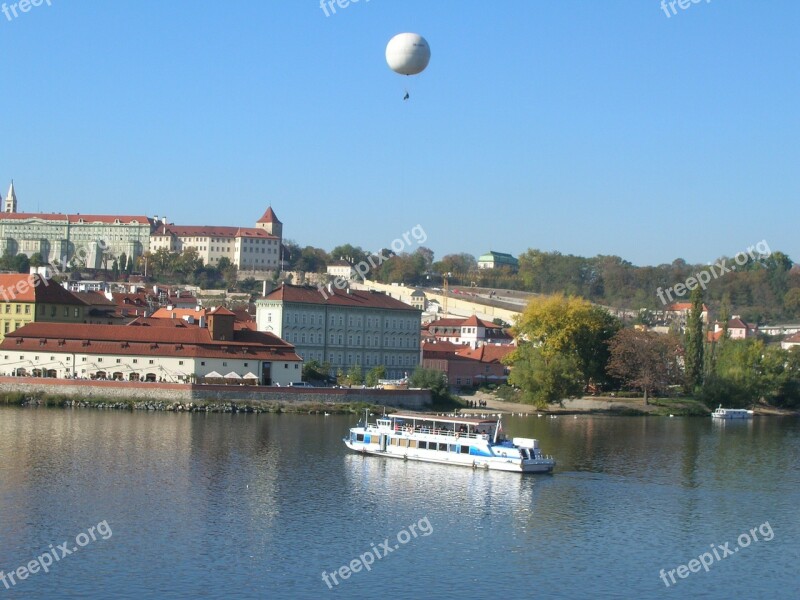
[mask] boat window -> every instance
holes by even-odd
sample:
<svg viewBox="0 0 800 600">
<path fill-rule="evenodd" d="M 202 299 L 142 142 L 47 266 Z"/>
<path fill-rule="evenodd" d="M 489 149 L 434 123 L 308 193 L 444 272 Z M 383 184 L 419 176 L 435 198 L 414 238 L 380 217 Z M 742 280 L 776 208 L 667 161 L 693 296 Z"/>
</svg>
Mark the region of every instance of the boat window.
<svg viewBox="0 0 800 600">
<path fill-rule="evenodd" d="M 362 434 L 357 434 L 356 437 L 356 441 L 361 442 L 364 440 L 364 435 Z"/>
<path fill-rule="evenodd" d="M 410 447 L 413 448 L 417 448 L 418 446 L 417 440 L 408 440 L 410 444 L 409 448 Z"/>
<path fill-rule="evenodd" d="M 452 452 L 458 452 L 458 448 L 455 444 L 451 444 L 450 446 L 449 444 L 449 451 Z"/>
<path fill-rule="evenodd" d="M 446 443 L 439 443 L 438 446 L 438 450 L 441 451 L 445 451 L 445 453 L 448 449 L 448 444 Z"/>
<path fill-rule="evenodd" d="M 464 445 L 460 446 L 460 452 L 464 454 L 469 454 L 469 448 L 471 448 L 467 445 Z"/>
</svg>

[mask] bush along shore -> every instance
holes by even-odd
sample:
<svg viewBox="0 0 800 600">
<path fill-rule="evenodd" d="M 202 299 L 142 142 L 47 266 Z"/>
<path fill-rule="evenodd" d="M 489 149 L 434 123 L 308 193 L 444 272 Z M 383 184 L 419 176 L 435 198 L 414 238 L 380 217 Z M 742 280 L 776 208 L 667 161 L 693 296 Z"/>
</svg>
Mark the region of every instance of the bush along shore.
<svg viewBox="0 0 800 600">
<path fill-rule="evenodd" d="M 155 411 L 205 413 L 252 413 L 333 414 L 361 414 L 369 407 L 373 412 L 384 408 L 360 403 L 325 404 L 304 402 L 292 403 L 281 402 L 235 401 L 216 402 L 196 401 L 188 402 L 148 401 L 129 399 L 117 399 L 91 398 L 77 399 L 66 395 L 28 394 L 13 392 L 0 395 L 0 405 L 27 407 L 75 408 L 85 408 L 136 411 Z"/>
</svg>

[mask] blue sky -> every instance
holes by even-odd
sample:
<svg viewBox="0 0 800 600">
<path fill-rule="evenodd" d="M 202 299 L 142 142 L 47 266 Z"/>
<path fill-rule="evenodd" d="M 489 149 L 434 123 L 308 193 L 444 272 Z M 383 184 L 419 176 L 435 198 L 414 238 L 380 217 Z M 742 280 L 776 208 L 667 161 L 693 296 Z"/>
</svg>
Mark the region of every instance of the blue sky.
<svg viewBox="0 0 800 600">
<path fill-rule="evenodd" d="M 13 177 L 23 211 L 166 215 L 172 223 L 252 225 L 270 203 L 283 222 L 285 237 L 328 249 L 345 242 L 376 250 L 421 223 L 437 256 L 464 251 L 477 255 L 489 249 L 519 253 L 530 247 L 583 255 L 616 254 L 636 264 L 658 264 L 678 258 L 704 263 L 764 240 L 800 262 L 798 218 L 800 211 L 800 71 L 799 4 L 793 0 L 713 0 L 692 5 L 668 18 L 657 0 L 461 1 L 361 0 L 326 17 L 317 0 L 211 2 L 176 0 L 158 2 L 53 0 L 9 20 L 0 12 L 0 180 L 3 195 Z M 403 30 L 424 34 L 433 51 L 429 68 L 416 79 L 393 74 L 384 63 L 385 42 Z M 401 100 L 408 84 L 411 101 Z"/>
</svg>

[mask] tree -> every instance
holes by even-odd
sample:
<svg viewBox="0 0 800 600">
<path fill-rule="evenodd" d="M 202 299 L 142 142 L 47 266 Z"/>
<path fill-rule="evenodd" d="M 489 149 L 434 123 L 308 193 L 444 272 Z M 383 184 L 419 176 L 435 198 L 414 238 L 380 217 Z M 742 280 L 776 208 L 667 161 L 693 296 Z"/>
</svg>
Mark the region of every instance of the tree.
<svg viewBox="0 0 800 600">
<path fill-rule="evenodd" d="M 122 252 L 119 258 L 119 270 L 122 274 L 127 272 L 128 260 L 126 253 Z"/>
<path fill-rule="evenodd" d="M 120 271 L 118 263 L 116 259 L 113 259 L 111 270 L 112 278 L 114 281 L 118 280 Z"/>
<path fill-rule="evenodd" d="M 329 369 L 326 369 L 322 364 L 315 360 L 310 360 L 304 364 L 302 371 L 303 380 L 308 381 L 323 381 L 328 379 Z"/>
<path fill-rule="evenodd" d="M 30 267 L 38 268 L 45 265 L 46 263 L 41 253 L 38 252 L 31 255 L 29 262 Z"/>
<path fill-rule="evenodd" d="M 347 384 L 351 386 L 356 385 L 360 385 L 364 382 L 364 378 L 362 369 L 360 365 L 353 365 L 348 371 L 346 375 Z"/>
<path fill-rule="evenodd" d="M 523 400 L 541 408 L 550 403 L 559 402 L 565 398 L 579 394 L 584 389 L 584 382 L 580 374 L 577 357 L 573 354 L 565 353 L 546 354 L 542 348 L 526 344 L 513 353 L 513 367 L 508 379 L 509 384 L 521 388 Z"/>
<path fill-rule="evenodd" d="M 665 391 L 670 385 L 680 382 L 681 372 L 678 362 L 680 344 L 675 337 L 648 331 L 642 331 L 631 329 L 622 329 L 609 341 L 610 357 L 607 369 L 610 375 L 623 381 L 627 387 L 641 391 L 644 396 L 644 403 L 648 404 L 649 394 Z"/>
<path fill-rule="evenodd" d="M 30 273 L 30 262 L 28 256 L 24 254 L 17 254 L 13 259 L 12 264 L 12 268 L 19 273 Z"/>
<path fill-rule="evenodd" d="M 359 246 L 353 246 L 350 244 L 345 244 L 336 247 L 330 252 L 329 256 L 332 261 L 343 259 L 348 261 L 352 264 L 355 265 L 367 259 L 368 253 Z"/>
<path fill-rule="evenodd" d="M 435 402 L 447 401 L 451 399 L 449 394 L 447 378 L 444 372 L 439 371 L 432 369 L 428 369 L 421 367 L 417 367 L 414 371 L 409 379 L 409 386 L 415 388 L 430 389 L 432 393 L 432 397 Z"/>
<path fill-rule="evenodd" d="M 540 348 L 546 365 L 555 364 L 548 360 L 558 355 L 566 355 L 575 359 L 575 364 L 581 378 L 586 382 L 604 383 L 607 379 L 606 366 L 609 355 L 607 343 L 620 328 L 620 321 L 611 315 L 604 309 L 593 305 L 584 299 L 559 295 L 534 297 L 529 303 L 513 328 L 513 333 L 521 342 L 518 350 L 510 355 L 512 364 L 516 365 L 515 356 L 524 345 L 532 345 Z"/>
<path fill-rule="evenodd" d="M 366 385 L 369 387 L 375 387 L 379 384 L 379 380 L 384 379 L 386 374 L 385 366 L 379 365 L 369 370 L 366 375 Z"/>
<path fill-rule="evenodd" d="M 708 406 L 716 406 L 720 404 L 735 407 L 751 406 L 760 400 L 778 406 L 797 406 L 800 401 L 800 354 L 796 349 L 790 352 L 775 346 L 766 346 L 763 341 L 755 339 L 730 340 L 718 350 L 715 371 L 708 376 L 703 391 L 703 398 Z"/>
<path fill-rule="evenodd" d="M 687 321 L 685 345 L 685 385 L 687 392 L 691 393 L 701 387 L 704 379 L 704 358 L 705 330 L 702 318 L 703 304 L 703 293 L 700 287 L 696 287 L 691 293 L 691 302 L 692 306 Z"/>
</svg>

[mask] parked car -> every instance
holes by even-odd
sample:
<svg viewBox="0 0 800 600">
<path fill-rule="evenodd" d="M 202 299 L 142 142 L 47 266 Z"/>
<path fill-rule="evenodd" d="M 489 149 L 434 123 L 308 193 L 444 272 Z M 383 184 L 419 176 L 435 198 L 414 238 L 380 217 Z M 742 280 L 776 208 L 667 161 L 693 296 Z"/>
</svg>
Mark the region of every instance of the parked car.
<svg viewBox="0 0 800 600">
<path fill-rule="evenodd" d="M 288 383 L 289 387 L 298 387 L 313 388 L 314 386 L 307 382 L 300 381 L 302 382 L 294 382 Z"/>
</svg>

